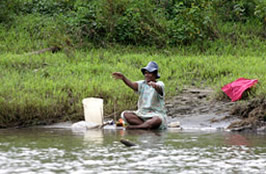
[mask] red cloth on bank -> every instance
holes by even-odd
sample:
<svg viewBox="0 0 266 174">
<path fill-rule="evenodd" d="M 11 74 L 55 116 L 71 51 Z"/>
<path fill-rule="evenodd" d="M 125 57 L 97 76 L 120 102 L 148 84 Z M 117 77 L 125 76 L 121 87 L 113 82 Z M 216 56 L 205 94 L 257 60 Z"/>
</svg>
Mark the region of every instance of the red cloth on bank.
<svg viewBox="0 0 266 174">
<path fill-rule="evenodd" d="M 240 78 L 222 87 L 222 89 L 230 98 L 233 102 L 238 100 L 241 99 L 242 95 L 244 91 L 251 87 L 259 81 L 256 79 L 250 79 Z"/>
</svg>

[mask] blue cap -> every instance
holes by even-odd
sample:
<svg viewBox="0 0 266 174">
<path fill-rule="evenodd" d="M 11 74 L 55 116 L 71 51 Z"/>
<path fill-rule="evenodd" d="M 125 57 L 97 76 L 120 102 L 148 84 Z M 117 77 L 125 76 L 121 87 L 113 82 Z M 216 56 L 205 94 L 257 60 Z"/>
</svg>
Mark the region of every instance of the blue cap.
<svg viewBox="0 0 266 174">
<path fill-rule="evenodd" d="M 147 66 L 142 68 L 141 69 L 142 73 L 144 74 L 145 71 L 152 72 L 156 72 L 156 78 L 160 78 L 160 76 L 158 72 L 159 67 L 158 66 L 156 62 L 152 61 L 150 62 L 149 62 Z"/>
</svg>

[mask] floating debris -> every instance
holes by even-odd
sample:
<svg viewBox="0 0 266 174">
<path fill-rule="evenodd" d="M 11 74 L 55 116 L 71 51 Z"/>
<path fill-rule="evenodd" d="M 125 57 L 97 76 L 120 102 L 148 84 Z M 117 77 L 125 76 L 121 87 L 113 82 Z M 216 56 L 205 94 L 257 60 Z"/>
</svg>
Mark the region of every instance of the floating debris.
<svg viewBox="0 0 266 174">
<path fill-rule="evenodd" d="M 126 147 L 136 146 L 136 144 L 130 141 L 125 139 L 121 139 L 120 142 L 126 146 L 128 146 Z"/>
</svg>

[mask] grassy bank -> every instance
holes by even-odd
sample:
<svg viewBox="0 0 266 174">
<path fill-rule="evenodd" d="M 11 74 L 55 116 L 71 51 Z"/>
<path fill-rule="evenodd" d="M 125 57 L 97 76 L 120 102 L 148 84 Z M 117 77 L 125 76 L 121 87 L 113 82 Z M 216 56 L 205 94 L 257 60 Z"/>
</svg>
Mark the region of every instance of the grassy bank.
<svg viewBox="0 0 266 174">
<path fill-rule="evenodd" d="M 100 97 L 104 99 L 104 115 L 106 116 L 114 112 L 118 113 L 125 109 L 135 109 L 136 105 L 137 95 L 123 84 L 121 81 L 114 80 L 111 76 L 111 72 L 118 71 L 123 72 L 126 76 L 132 80 L 137 80 L 144 79 L 139 69 L 144 66 L 151 60 L 157 61 L 160 67 L 161 79 L 166 85 L 166 98 L 176 94 L 176 88 L 182 89 L 183 85 L 210 86 L 217 90 L 217 96 L 222 96 L 222 91 L 219 89 L 224 85 L 240 77 L 254 79 L 258 79 L 259 83 L 254 91 L 256 96 L 265 96 L 266 92 L 266 68 L 265 51 L 254 55 L 215 55 L 205 54 L 193 55 L 179 49 L 171 49 L 159 50 L 151 48 L 135 48 L 115 47 L 107 49 L 93 49 L 86 51 L 78 51 L 72 50 L 71 57 L 68 52 L 61 51 L 55 54 L 49 53 L 45 53 L 38 55 L 33 55 L 6 53 L 0 55 L 0 84 L 0 126 L 4 127 L 12 125 L 45 124 L 55 121 L 78 120 L 83 118 L 82 99 L 88 97 Z"/>
</svg>

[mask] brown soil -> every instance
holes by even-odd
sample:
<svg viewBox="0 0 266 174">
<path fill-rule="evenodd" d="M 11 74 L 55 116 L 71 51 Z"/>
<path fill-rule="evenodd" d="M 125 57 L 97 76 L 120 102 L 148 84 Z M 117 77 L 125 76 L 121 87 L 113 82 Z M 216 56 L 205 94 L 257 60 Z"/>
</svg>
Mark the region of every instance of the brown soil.
<svg viewBox="0 0 266 174">
<path fill-rule="evenodd" d="M 166 105 L 167 115 L 173 118 L 178 117 L 182 117 L 186 116 L 208 114 L 221 115 L 221 117 L 216 118 L 210 121 L 215 122 L 236 117 L 241 119 L 241 121 L 232 122 L 228 129 L 235 131 L 250 130 L 254 130 L 260 128 L 264 128 L 265 131 L 266 119 L 266 101 L 265 97 L 260 99 L 256 99 L 248 101 L 244 104 L 241 102 L 231 102 L 230 100 L 226 100 L 220 101 L 213 99 L 214 91 L 211 89 L 186 88 L 184 88 L 181 93 L 176 96 L 166 100 Z"/>
<path fill-rule="evenodd" d="M 260 98 L 258 98 L 251 100 L 244 104 L 238 105 L 232 108 L 231 113 L 233 115 L 237 115 L 239 116 L 244 120 L 236 122 L 232 123 L 229 127 L 229 129 L 234 130 L 240 131 L 241 130 L 246 130 L 265 129 L 266 127 L 266 98 L 264 97 Z"/>
</svg>

